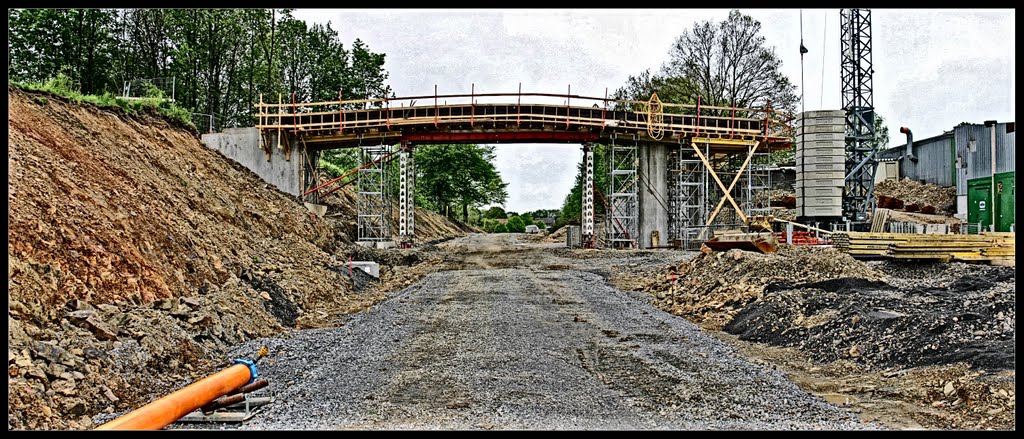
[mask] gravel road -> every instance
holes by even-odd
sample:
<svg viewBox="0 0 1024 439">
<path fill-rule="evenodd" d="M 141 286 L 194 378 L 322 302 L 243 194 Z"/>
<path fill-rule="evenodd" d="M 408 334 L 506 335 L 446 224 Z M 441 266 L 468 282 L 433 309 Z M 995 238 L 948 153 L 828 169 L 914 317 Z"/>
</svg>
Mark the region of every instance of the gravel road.
<svg viewBox="0 0 1024 439">
<path fill-rule="evenodd" d="M 803 391 L 777 371 L 747 361 L 731 347 L 707 335 L 692 324 L 654 308 L 644 296 L 612 289 L 600 274 L 614 265 L 645 257 L 622 252 L 582 253 L 582 257 L 519 241 L 513 236 L 473 235 L 441 246 L 464 261 L 460 268 L 435 272 L 367 311 L 353 316 L 338 328 L 295 331 L 278 338 L 254 340 L 234 348 L 235 355 L 250 355 L 264 343 L 272 354 L 260 365 L 277 399 L 240 428 L 251 429 L 829 429 L 876 428 L 859 423 L 854 415 Z M 655 259 L 678 258 L 678 253 L 656 252 Z"/>
</svg>

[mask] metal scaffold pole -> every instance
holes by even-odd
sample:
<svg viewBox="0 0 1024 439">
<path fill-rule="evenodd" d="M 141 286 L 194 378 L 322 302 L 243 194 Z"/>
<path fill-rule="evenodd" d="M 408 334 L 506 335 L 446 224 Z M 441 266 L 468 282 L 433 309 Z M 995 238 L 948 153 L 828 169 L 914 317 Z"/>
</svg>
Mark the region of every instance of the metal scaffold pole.
<svg viewBox="0 0 1024 439">
<path fill-rule="evenodd" d="M 581 240 L 583 247 L 588 248 L 594 247 L 594 177 L 593 160 L 593 143 L 585 143 L 583 146 L 585 175 L 583 183 L 582 197 Z"/>
<path fill-rule="evenodd" d="M 400 164 L 399 197 L 399 233 L 400 247 L 407 248 L 413 247 L 414 239 L 415 209 L 415 170 L 413 146 L 407 142 L 402 144 L 399 156 Z"/>
</svg>

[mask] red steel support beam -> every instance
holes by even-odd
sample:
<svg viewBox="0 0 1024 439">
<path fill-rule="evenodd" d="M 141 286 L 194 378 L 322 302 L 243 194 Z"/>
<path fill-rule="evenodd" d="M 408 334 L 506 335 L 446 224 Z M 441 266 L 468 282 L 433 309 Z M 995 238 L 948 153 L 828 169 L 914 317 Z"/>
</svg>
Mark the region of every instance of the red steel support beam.
<svg viewBox="0 0 1024 439">
<path fill-rule="evenodd" d="M 341 176 L 331 180 L 327 182 L 305 192 L 301 195 L 305 196 L 311 193 L 315 192 L 324 187 L 342 179 L 356 172 L 360 169 L 364 168 L 379 161 L 387 158 L 398 152 L 396 151 L 383 156 L 356 168 Z"/>
</svg>

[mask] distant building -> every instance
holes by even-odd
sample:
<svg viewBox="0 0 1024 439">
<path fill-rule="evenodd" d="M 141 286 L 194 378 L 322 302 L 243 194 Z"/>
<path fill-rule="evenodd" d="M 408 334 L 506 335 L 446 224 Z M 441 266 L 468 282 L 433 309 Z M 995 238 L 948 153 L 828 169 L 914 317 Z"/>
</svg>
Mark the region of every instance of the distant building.
<svg viewBox="0 0 1024 439">
<path fill-rule="evenodd" d="M 940 135 L 919 140 L 912 138 L 909 152 L 906 144 L 879 152 L 876 156 L 880 162 L 878 169 L 883 178 L 911 179 L 943 186 L 956 186 L 958 216 L 970 223 L 981 224 L 983 229 L 990 229 L 994 219 L 996 231 L 1011 231 L 1014 227 L 1015 157 L 1015 122 L 989 124 L 962 124 Z M 993 164 L 992 138 L 995 138 L 995 159 Z"/>
<path fill-rule="evenodd" d="M 554 217 L 545 217 L 547 218 L 543 218 L 535 219 L 535 221 L 539 221 L 545 224 L 546 228 L 552 228 L 556 220 Z"/>
</svg>

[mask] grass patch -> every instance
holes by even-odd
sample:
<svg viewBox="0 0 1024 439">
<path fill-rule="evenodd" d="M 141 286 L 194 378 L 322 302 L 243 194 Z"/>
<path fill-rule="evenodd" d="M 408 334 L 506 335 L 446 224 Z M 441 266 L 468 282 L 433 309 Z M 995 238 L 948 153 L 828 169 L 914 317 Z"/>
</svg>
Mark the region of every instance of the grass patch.
<svg viewBox="0 0 1024 439">
<path fill-rule="evenodd" d="M 176 105 L 164 97 L 162 92 L 155 88 L 147 91 L 147 97 L 139 99 L 127 99 L 113 95 L 108 92 L 101 95 L 85 95 L 72 88 L 70 79 L 62 73 L 42 83 L 23 83 L 10 81 L 11 84 L 27 91 L 40 91 L 62 97 L 77 104 L 88 103 L 104 108 L 119 108 L 130 115 L 156 114 L 193 131 L 197 131 L 189 111 Z M 46 98 L 41 96 L 33 99 L 40 104 L 47 104 Z"/>
</svg>

